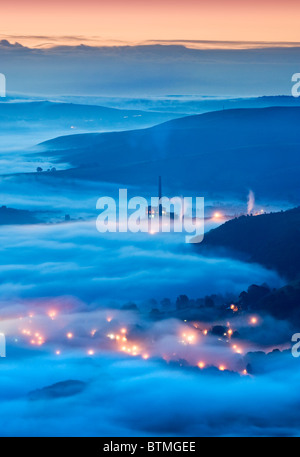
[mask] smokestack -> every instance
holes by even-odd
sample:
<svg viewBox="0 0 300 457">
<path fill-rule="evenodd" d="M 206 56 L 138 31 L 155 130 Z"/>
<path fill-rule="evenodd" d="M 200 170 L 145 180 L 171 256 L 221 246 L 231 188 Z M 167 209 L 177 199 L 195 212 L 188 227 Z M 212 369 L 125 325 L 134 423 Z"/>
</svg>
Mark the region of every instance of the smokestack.
<svg viewBox="0 0 300 457">
<path fill-rule="evenodd" d="M 159 199 L 163 198 L 162 197 L 162 180 L 160 175 L 159 177 Z"/>
<path fill-rule="evenodd" d="M 158 188 L 159 192 L 159 216 L 161 219 L 162 215 L 162 206 L 161 202 L 162 196 L 162 179 L 160 175 L 159 177 L 159 190 Z"/>
</svg>

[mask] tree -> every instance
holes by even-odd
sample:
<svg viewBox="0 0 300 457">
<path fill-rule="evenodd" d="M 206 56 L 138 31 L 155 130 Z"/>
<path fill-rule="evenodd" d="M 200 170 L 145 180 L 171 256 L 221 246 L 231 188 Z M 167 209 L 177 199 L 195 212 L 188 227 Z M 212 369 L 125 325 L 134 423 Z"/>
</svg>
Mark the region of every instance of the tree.
<svg viewBox="0 0 300 457">
<path fill-rule="evenodd" d="M 181 295 L 177 298 L 176 302 L 176 306 L 177 310 L 185 309 L 188 308 L 189 304 L 189 298 L 185 295 Z"/>
<path fill-rule="evenodd" d="M 205 307 L 212 308 L 214 307 L 214 299 L 213 301 L 212 297 L 206 296 L 205 299 Z"/>
<path fill-rule="evenodd" d="M 171 302 L 169 298 L 164 298 L 160 303 L 163 308 L 167 309 L 171 307 Z"/>
</svg>

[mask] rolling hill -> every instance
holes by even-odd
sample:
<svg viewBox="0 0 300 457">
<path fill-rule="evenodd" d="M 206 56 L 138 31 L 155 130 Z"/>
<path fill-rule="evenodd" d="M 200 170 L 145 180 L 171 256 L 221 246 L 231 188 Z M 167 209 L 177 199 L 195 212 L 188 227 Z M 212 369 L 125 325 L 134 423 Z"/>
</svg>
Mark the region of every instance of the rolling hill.
<svg viewBox="0 0 300 457">
<path fill-rule="evenodd" d="M 67 134 L 73 131 L 105 131 L 128 130 L 148 127 L 178 117 L 176 114 L 151 112 L 149 113 L 139 110 L 124 110 L 99 106 L 68 103 L 63 103 L 44 101 L 24 101 L 20 102 L 0 102 L 0 124 L 4 134 L 12 129 L 23 134 L 29 132 L 43 130 L 49 130 L 54 136 L 60 133 Z"/>
<path fill-rule="evenodd" d="M 14 209 L 12 208 L 7 208 L 6 206 L 2 206 L 1 208 L 0 206 L 0 226 L 3 225 L 17 225 L 36 224 L 40 222 L 35 213 L 25 210 Z"/>
<path fill-rule="evenodd" d="M 240 109 L 215 112 L 173 120 L 152 128 L 135 131 L 65 136 L 43 143 L 39 148 L 38 156 L 52 158 L 57 164 L 62 163 L 69 163 L 72 169 L 55 175 L 103 181 L 120 182 L 126 184 L 149 184 L 154 182 L 158 174 L 163 174 L 165 182 L 172 182 L 175 191 L 191 190 L 205 196 L 212 192 L 235 192 L 239 194 L 246 192 L 251 188 L 262 196 L 282 198 L 289 198 L 296 201 L 299 195 L 300 187 L 298 173 L 300 162 L 300 139 L 299 135 L 300 115 L 300 107 L 278 107 L 259 109 Z"/>
<path fill-rule="evenodd" d="M 257 216 L 243 216 L 232 220 L 213 230 L 206 234 L 203 243 L 196 247 L 201 253 L 208 249 L 214 249 L 219 248 L 220 253 L 228 254 L 228 250 L 231 255 L 242 255 L 246 260 L 264 265 L 268 268 L 277 270 L 283 276 L 291 280 L 300 279 L 300 207 L 283 212 L 273 213 Z"/>
</svg>

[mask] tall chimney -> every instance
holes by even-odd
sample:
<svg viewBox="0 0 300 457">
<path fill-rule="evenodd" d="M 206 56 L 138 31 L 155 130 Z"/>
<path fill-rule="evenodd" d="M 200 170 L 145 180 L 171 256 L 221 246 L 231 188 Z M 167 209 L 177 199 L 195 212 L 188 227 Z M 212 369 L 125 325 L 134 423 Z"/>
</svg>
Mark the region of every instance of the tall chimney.
<svg viewBox="0 0 300 457">
<path fill-rule="evenodd" d="M 162 180 L 160 175 L 159 177 L 159 199 L 163 198 L 162 197 Z"/>
<path fill-rule="evenodd" d="M 162 199 L 162 179 L 160 175 L 159 178 L 159 216 L 161 219 L 162 215 L 162 205 L 160 200 Z"/>
</svg>

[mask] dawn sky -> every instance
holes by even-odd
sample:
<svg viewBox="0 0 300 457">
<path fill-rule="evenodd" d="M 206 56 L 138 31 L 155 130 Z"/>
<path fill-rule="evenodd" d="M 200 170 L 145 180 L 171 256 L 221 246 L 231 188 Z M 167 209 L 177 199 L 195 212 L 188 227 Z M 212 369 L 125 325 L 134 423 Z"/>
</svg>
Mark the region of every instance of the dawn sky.
<svg viewBox="0 0 300 457">
<path fill-rule="evenodd" d="M 157 0 L 87 0 L 83 2 L 78 0 L 47 0 L 43 2 L 35 0 L 12 0 L 8 2 L 1 2 L 1 37 L 31 46 L 51 44 L 55 42 L 74 43 L 78 41 L 91 44 L 101 41 L 110 44 L 119 41 L 127 43 L 138 43 L 150 40 L 195 40 L 240 41 L 300 42 L 300 30 L 299 26 L 300 8 L 300 0 L 288 0 L 284 2 L 277 0 L 210 0 L 165 0 L 161 1 Z"/>
</svg>

